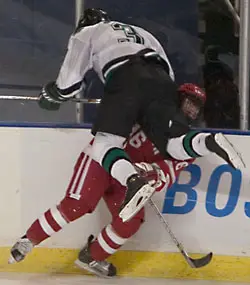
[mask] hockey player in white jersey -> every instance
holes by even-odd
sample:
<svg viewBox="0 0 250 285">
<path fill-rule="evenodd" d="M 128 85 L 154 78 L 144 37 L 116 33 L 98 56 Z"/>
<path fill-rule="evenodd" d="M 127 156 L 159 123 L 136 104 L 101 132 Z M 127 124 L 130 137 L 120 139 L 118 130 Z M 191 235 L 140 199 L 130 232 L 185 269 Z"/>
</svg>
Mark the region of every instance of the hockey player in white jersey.
<svg viewBox="0 0 250 285">
<path fill-rule="evenodd" d="M 190 131 L 188 124 L 177 103 L 177 87 L 174 81 L 174 74 L 168 58 L 159 42 L 148 32 L 141 28 L 111 20 L 105 11 L 98 9 L 87 9 L 80 20 L 77 28 L 69 41 L 68 50 L 56 81 L 48 83 L 42 90 L 39 103 L 40 107 L 50 110 L 59 110 L 60 104 L 73 97 L 84 88 L 84 79 L 86 72 L 93 68 L 105 85 L 104 94 L 91 132 L 95 135 L 92 157 L 114 178 L 127 188 L 125 199 L 121 208 L 120 217 L 126 222 L 137 214 L 156 190 L 148 184 L 144 178 L 140 176 L 123 148 L 123 143 L 130 133 L 134 124 L 139 123 L 149 139 L 155 144 L 164 158 L 171 157 L 175 159 L 183 160 L 208 155 L 213 152 L 224 159 L 227 163 L 236 168 L 244 168 L 243 161 L 226 138 L 221 134 L 198 133 Z"/>
</svg>

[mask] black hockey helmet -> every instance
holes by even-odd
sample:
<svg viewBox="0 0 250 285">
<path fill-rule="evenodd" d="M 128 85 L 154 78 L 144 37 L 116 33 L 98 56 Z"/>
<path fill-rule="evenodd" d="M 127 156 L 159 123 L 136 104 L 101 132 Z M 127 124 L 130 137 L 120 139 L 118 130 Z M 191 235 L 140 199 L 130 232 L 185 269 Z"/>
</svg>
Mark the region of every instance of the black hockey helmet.
<svg viewBox="0 0 250 285">
<path fill-rule="evenodd" d="M 94 25 L 100 22 L 109 22 L 110 20 L 109 16 L 108 16 L 107 12 L 97 8 L 89 8 L 85 10 L 83 14 L 80 18 L 77 26 L 76 31 L 78 31 L 84 27 Z"/>
</svg>

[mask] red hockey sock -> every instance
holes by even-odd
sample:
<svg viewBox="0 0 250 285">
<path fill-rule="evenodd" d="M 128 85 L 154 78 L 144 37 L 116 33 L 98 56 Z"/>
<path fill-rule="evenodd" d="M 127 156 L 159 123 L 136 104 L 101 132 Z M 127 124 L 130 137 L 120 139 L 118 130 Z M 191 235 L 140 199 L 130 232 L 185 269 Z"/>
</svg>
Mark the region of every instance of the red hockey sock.
<svg viewBox="0 0 250 285">
<path fill-rule="evenodd" d="M 68 223 L 59 211 L 57 207 L 53 207 L 45 212 L 44 214 L 31 225 L 26 234 L 28 239 L 35 245 L 39 244 L 41 242 L 60 230 Z"/>
<path fill-rule="evenodd" d="M 118 235 L 113 229 L 111 225 L 108 225 L 108 226 L 104 228 L 95 240 L 90 246 L 90 251 L 91 255 L 94 260 L 103 260 L 105 259 L 116 252 L 127 240 L 127 238 L 123 238 Z"/>
</svg>

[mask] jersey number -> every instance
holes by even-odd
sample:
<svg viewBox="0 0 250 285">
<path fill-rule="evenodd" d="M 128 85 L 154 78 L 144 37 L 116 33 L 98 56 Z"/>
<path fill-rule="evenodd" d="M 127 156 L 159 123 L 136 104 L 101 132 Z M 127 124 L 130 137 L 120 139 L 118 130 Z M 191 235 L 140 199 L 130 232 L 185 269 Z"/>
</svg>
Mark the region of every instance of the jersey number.
<svg viewBox="0 0 250 285">
<path fill-rule="evenodd" d="M 146 140 L 147 139 L 146 136 L 143 131 L 141 131 L 137 133 L 132 136 L 133 137 L 129 139 L 129 143 L 132 147 L 137 148 L 137 149 L 141 147 L 142 145 Z"/>
<path fill-rule="evenodd" d="M 144 38 L 139 35 L 135 30 L 134 28 L 128 25 L 119 23 L 112 23 L 112 28 L 116 31 L 123 31 L 126 37 L 127 38 L 122 38 L 118 39 L 119 42 L 132 41 L 139 44 L 144 44 Z"/>
</svg>

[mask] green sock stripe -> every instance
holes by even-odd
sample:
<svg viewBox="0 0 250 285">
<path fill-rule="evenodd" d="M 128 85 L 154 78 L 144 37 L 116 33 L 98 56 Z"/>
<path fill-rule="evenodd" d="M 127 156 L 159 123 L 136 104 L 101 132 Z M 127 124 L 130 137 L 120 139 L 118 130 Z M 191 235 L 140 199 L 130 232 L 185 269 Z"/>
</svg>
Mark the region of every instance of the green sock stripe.
<svg viewBox="0 0 250 285">
<path fill-rule="evenodd" d="M 108 150 L 108 151 L 105 155 L 102 161 L 102 165 L 105 170 L 109 173 L 111 172 L 112 167 L 115 162 L 121 159 L 126 159 L 124 160 L 130 161 L 130 159 L 126 152 L 122 149 L 118 148 L 112 148 Z"/>
<path fill-rule="evenodd" d="M 198 134 L 200 133 L 196 131 L 191 131 L 187 133 L 183 140 L 183 146 L 188 155 L 193 158 L 200 157 L 200 155 L 194 151 L 196 150 L 193 149 L 192 142 L 193 138 Z"/>
</svg>

